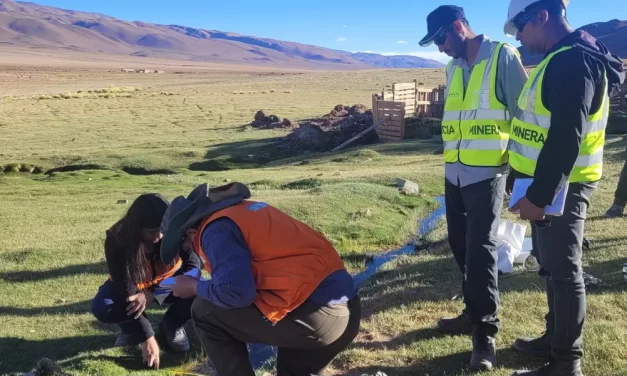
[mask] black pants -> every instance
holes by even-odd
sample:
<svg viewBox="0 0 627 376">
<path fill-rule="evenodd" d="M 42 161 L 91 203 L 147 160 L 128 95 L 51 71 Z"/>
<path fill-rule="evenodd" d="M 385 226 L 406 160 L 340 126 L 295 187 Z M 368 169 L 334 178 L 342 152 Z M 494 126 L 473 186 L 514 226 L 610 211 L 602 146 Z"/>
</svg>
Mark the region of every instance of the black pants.
<svg viewBox="0 0 627 376">
<path fill-rule="evenodd" d="M 127 315 L 126 310 L 129 303 L 126 300 L 126 296 L 117 296 L 114 291 L 112 282 L 107 280 L 100 288 L 96 296 L 92 302 L 92 312 L 97 319 L 102 322 L 108 324 L 118 324 L 124 334 L 129 335 L 134 341 L 143 342 L 155 334 L 151 324 L 147 318 L 145 313 L 137 319 Z M 170 296 L 164 302 L 165 305 L 170 305 L 163 318 L 165 324 L 170 328 L 174 329 L 182 327 L 191 317 L 191 307 L 194 299 L 182 299 Z"/>
<path fill-rule="evenodd" d="M 333 359 L 351 343 L 357 335 L 359 330 L 361 310 L 359 297 L 354 297 L 347 305 L 329 306 L 322 307 L 306 303 L 292 312 L 273 326 L 255 306 L 241 309 L 225 310 L 202 298 L 196 298 L 192 308 L 192 319 L 197 333 L 219 376 L 254 376 L 255 373 L 250 363 L 246 343 L 261 343 L 278 347 L 277 364 L 277 376 L 301 376 L 320 375 Z"/>
<path fill-rule="evenodd" d="M 449 243 L 456 261 L 463 275 L 463 285 L 465 311 L 469 316 L 481 335 L 495 336 L 500 328 L 497 313 L 500 303 L 498 287 L 498 275 L 496 241 L 495 235 L 503 205 L 506 179 L 505 175 L 460 188 L 445 180 L 445 193 L 446 213 Z"/>
<path fill-rule="evenodd" d="M 617 187 L 615 193 L 614 205 L 623 207 L 627 206 L 627 161 L 623 166 Z"/>
<path fill-rule="evenodd" d="M 582 349 L 583 329 L 586 312 L 586 304 L 585 289 L 582 266 L 582 245 L 585 221 L 591 198 L 596 188 L 596 184 L 570 184 L 563 215 L 559 217 L 548 217 L 544 220 L 532 222 L 533 255 L 537 258 L 541 266 L 540 275 L 545 278 L 548 304 L 548 313 L 546 317 L 547 333 L 551 337 L 552 357 L 559 360 L 573 360 L 580 359 L 583 354 Z"/>
</svg>

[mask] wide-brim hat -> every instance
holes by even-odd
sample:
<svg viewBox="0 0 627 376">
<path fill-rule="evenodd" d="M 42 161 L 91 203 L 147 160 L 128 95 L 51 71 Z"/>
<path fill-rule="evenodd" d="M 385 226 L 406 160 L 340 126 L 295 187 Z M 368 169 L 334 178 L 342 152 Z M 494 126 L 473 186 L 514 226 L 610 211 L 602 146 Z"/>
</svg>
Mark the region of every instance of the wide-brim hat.
<svg viewBox="0 0 627 376">
<path fill-rule="evenodd" d="M 233 183 L 219 187 L 211 188 L 206 183 L 196 187 L 187 197 L 179 196 L 173 200 L 164 215 L 161 224 L 161 232 L 163 235 L 160 254 L 163 262 L 169 264 L 178 255 L 181 246 L 186 236 L 187 230 L 198 226 L 202 220 L 222 209 L 235 205 L 244 200 L 250 198 L 251 194 L 247 186 L 241 183 Z"/>
</svg>

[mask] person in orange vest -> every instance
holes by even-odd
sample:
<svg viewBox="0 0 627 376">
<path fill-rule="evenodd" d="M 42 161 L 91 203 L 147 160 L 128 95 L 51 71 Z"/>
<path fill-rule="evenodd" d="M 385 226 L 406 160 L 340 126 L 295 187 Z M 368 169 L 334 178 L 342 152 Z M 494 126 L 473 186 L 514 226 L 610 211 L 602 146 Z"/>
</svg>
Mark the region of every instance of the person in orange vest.
<svg viewBox="0 0 627 376">
<path fill-rule="evenodd" d="M 202 268 L 201 261 L 195 253 L 190 251 L 179 251 L 167 264 L 160 261 L 160 248 L 162 235 L 159 227 L 164 214 L 169 204 L 166 199 L 157 194 L 146 194 L 140 196 L 133 202 L 125 216 L 106 231 L 105 254 L 110 277 L 100 288 L 92 303 L 92 312 L 99 321 L 109 324 L 119 324 L 122 333 L 115 342 L 115 346 L 134 346 L 142 344 L 143 360 L 147 365 L 158 369 L 160 360 L 160 349 L 155 337 L 155 333 L 145 313 L 146 308 L 155 301 L 153 294 L 161 282 L 168 278 Z M 190 309 L 194 299 L 182 299 L 169 295 L 162 303 L 170 306 L 159 326 L 171 351 L 183 353 L 189 351 L 189 344 L 183 326 L 190 318 Z"/>
<path fill-rule="evenodd" d="M 277 364 L 278 375 L 320 375 L 331 361 L 353 341 L 359 331 L 361 310 L 358 290 L 334 247 L 322 234 L 266 203 L 249 201 L 250 192 L 244 184 L 233 183 L 225 186 L 211 189 L 205 184 L 196 187 L 187 198 L 181 196 L 174 199 L 163 218 L 161 230 L 164 235 L 161 250 L 162 262 L 169 263 L 183 249 L 194 250 L 202 259 L 205 270 L 211 274 L 210 281 L 186 276 L 177 276 L 172 294 L 181 298 L 196 297 L 191 309 L 192 321 L 203 346 L 219 376 L 255 376 L 250 360 L 246 343 L 260 343 L 278 347 Z"/>
</svg>

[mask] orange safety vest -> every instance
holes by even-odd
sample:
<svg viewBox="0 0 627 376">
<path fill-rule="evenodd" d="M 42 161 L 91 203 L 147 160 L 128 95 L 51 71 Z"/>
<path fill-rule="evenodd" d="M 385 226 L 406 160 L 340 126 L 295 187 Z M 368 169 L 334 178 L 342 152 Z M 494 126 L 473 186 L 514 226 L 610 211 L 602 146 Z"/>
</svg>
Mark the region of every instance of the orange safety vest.
<svg viewBox="0 0 627 376">
<path fill-rule="evenodd" d="M 156 272 L 157 277 L 153 280 L 141 282 L 136 284 L 138 290 L 142 291 L 150 288 L 160 283 L 164 280 L 171 277 L 180 269 L 182 265 L 182 261 L 179 256 L 175 264 L 171 267 L 168 266 L 159 261 L 155 266 Z M 150 274 L 150 266 L 147 266 Z M 109 276 L 109 280 L 112 280 L 111 276 Z"/>
<path fill-rule="evenodd" d="M 245 201 L 217 212 L 203 220 L 194 239 L 194 249 L 203 261 L 206 270 L 211 274 L 211 266 L 201 243 L 203 230 L 215 220 L 226 217 L 234 221 L 240 229 L 252 255 L 252 269 L 257 291 L 254 303 L 264 316 L 273 323 L 280 321 L 289 313 L 306 301 L 323 280 L 331 274 L 345 268 L 344 263 L 330 242 L 320 233 L 266 203 Z"/>
<path fill-rule="evenodd" d="M 177 261 L 172 267 L 168 268 L 169 266 L 164 264 L 160 261 L 155 265 L 156 273 L 156 278 L 150 281 L 141 282 L 136 285 L 139 290 L 145 290 L 157 285 L 166 279 L 171 277 L 180 269 L 182 265 L 182 261 L 180 257 L 178 257 Z"/>
</svg>

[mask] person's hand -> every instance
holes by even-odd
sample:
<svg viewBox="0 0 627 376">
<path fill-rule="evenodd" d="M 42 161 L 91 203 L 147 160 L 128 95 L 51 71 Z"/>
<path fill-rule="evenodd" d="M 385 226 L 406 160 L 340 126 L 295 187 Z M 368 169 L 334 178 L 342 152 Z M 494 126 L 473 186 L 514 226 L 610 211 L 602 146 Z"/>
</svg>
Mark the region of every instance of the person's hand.
<svg viewBox="0 0 627 376">
<path fill-rule="evenodd" d="M 145 341 L 142 345 L 142 350 L 143 362 L 147 367 L 156 369 L 157 370 L 159 369 L 160 361 L 160 349 L 158 344 L 154 336 Z"/>
<path fill-rule="evenodd" d="M 175 277 L 175 284 L 172 289 L 172 292 L 175 297 L 183 298 L 184 299 L 194 297 L 197 295 L 197 287 L 199 280 L 195 278 L 189 276 L 183 275 Z"/>
<path fill-rule="evenodd" d="M 148 305 L 149 306 L 153 301 L 154 297 L 150 292 L 146 291 L 147 292 L 141 292 L 135 295 L 131 296 L 127 298 L 127 302 L 130 302 L 126 310 L 128 316 L 134 316 L 134 319 L 138 319 L 142 315 Z"/>
<path fill-rule="evenodd" d="M 538 207 L 531 203 L 526 196 L 525 196 L 513 206 L 509 211 L 512 212 L 520 211 L 520 218 L 524 220 L 536 221 L 545 219 L 545 212 L 544 208 Z"/>
</svg>

